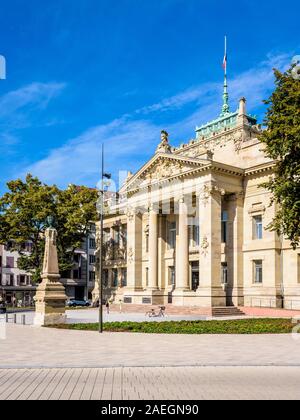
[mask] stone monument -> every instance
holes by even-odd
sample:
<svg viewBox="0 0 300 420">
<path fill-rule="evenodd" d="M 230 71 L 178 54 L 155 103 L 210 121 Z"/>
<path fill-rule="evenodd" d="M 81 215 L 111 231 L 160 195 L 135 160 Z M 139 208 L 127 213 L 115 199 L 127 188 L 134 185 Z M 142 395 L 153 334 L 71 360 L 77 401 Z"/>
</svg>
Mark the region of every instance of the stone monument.
<svg viewBox="0 0 300 420">
<path fill-rule="evenodd" d="M 42 282 L 37 289 L 36 295 L 34 299 L 36 303 L 36 310 L 35 314 L 34 325 L 39 326 L 45 326 L 57 324 L 61 324 L 66 322 L 65 307 L 67 296 L 66 298 L 65 289 L 60 280 L 57 251 L 57 246 L 56 242 L 57 238 L 57 232 L 50 221 L 50 226 L 45 232 L 45 247 L 43 267 L 42 278 Z"/>
</svg>

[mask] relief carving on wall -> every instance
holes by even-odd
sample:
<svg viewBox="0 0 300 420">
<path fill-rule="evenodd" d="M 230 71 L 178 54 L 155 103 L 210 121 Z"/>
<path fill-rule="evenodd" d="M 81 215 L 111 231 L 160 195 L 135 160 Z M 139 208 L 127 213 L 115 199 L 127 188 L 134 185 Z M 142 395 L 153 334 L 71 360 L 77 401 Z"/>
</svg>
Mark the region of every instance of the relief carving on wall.
<svg viewBox="0 0 300 420">
<path fill-rule="evenodd" d="M 128 207 L 126 214 L 128 222 L 133 222 L 135 213 L 134 210 L 135 209 L 129 208 Z"/>
<path fill-rule="evenodd" d="M 132 247 L 130 247 L 128 251 L 128 261 L 131 265 L 133 263 L 134 259 L 134 252 Z"/>
<path fill-rule="evenodd" d="M 202 241 L 201 244 L 201 255 L 207 256 L 209 247 L 210 245 L 208 241 L 208 238 L 205 236 Z"/>
</svg>

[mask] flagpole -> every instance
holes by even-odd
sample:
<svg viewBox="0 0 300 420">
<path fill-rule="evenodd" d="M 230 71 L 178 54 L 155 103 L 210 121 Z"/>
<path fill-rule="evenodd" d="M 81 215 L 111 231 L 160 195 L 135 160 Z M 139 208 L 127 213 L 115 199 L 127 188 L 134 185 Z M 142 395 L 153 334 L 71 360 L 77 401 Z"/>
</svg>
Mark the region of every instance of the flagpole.
<svg viewBox="0 0 300 420">
<path fill-rule="evenodd" d="M 223 63 L 224 69 L 224 83 L 223 102 L 222 112 L 221 116 L 224 116 L 230 112 L 229 103 L 228 87 L 227 80 L 227 36 L 225 36 L 225 44 L 224 59 Z"/>
<path fill-rule="evenodd" d="M 227 76 L 227 36 L 225 36 L 225 53 L 226 61 L 225 65 L 226 63 L 225 68 L 225 76 Z"/>
</svg>

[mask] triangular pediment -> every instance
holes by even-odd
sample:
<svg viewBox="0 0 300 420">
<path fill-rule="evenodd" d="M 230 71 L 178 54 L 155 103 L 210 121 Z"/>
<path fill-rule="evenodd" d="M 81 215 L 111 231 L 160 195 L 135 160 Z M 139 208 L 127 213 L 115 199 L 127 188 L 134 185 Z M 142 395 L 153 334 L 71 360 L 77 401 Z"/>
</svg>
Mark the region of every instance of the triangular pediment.
<svg viewBox="0 0 300 420">
<path fill-rule="evenodd" d="M 158 153 L 148 162 L 134 175 L 126 181 L 120 192 L 123 192 L 134 189 L 137 187 L 142 187 L 178 177 L 179 176 L 185 176 L 199 168 L 210 165 L 212 161 L 183 156 L 166 153 Z"/>
</svg>

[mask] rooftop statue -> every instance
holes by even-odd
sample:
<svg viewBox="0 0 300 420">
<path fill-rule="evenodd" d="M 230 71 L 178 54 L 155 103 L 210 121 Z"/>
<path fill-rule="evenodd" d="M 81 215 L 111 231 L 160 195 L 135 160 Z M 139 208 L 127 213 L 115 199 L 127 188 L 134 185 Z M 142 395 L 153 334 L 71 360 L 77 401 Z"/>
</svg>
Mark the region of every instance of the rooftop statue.
<svg viewBox="0 0 300 420">
<path fill-rule="evenodd" d="M 161 132 L 161 142 L 158 147 L 156 151 L 156 153 L 171 153 L 171 146 L 170 146 L 168 138 L 169 134 L 164 130 L 162 131 Z"/>
</svg>

